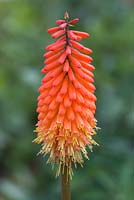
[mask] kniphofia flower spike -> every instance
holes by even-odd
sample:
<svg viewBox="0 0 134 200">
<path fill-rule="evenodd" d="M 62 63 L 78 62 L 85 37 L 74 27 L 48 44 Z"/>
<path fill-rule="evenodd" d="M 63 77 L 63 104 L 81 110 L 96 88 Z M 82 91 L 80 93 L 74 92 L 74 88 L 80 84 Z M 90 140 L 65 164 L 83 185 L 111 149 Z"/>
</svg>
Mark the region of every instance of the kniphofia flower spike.
<svg viewBox="0 0 134 200">
<path fill-rule="evenodd" d="M 64 174 L 64 167 L 68 167 L 68 173 L 72 176 L 72 164 L 77 165 L 78 162 L 81 166 L 83 163 L 83 156 L 88 159 L 86 147 L 89 147 L 92 152 L 92 145 L 97 144 L 92 137 L 96 132 L 96 120 L 94 116 L 96 108 L 95 102 L 96 98 L 94 94 L 95 89 L 94 82 L 94 76 L 93 71 L 95 68 L 91 63 L 93 59 L 87 54 L 91 54 L 92 50 L 79 43 L 83 38 L 89 38 L 89 33 L 72 30 L 69 28 L 80 20 L 77 18 L 70 21 L 67 13 L 66 13 L 63 20 L 55 20 L 58 26 L 48 29 L 48 32 L 52 38 L 57 39 L 54 43 L 47 46 L 46 48 L 47 52 L 43 55 L 45 59 L 44 63 L 45 65 L 41 72 L 46 75 L 42 78 L 42 83 L 39 89 L 40 94 L 38 98 L 38 105 L 37 109 L 38 115 L 38 121 L 36 130 L 37 134 L 37 137 L 34 141 L 39 144 L 42 143 L 42 148 L 39 153 L 47 155 L 48 153 L 49 157 L 48 162 L 58 165 L 57 175 L 59 175 L 61 166 Z"/>
</svg>

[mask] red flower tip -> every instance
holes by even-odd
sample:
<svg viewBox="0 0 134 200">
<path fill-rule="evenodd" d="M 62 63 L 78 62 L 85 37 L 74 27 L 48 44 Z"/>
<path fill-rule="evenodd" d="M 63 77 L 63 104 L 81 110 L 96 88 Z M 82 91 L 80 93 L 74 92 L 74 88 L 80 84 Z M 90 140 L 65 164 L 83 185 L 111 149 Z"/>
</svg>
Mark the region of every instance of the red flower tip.
<svg viewBox="0 0 134 200">
<path fill-rule="evenodd" d="M 49 28 L 47 32 L 50 34 L 51 34 L 59 30 L 61 28 L 57 27 L 52 27 L 54 28 Z"/>
<path fill-rule="evenodd" d="M 77 18 L 73 19 L 73 20 L 68 23 L 72 25 L 73 25 L 77 23 L 79 20 L 79 18 Z"/>
<path fill-rule="evenodd" d="M 63 20 L 56 20 L 56 24 L 60 25 L 61 24 L 65 23 L 67 21 Z"/>
</svg>

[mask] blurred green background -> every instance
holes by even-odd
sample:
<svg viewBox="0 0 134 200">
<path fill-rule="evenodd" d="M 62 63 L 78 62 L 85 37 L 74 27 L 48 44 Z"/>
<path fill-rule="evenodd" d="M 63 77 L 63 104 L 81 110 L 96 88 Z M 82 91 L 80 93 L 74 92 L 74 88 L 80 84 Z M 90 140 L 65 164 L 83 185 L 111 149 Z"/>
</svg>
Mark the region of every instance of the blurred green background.
<svg viewBox="0 0 134 200">
<path fill-rule="evenodd" d="M 41 147 L 31 142 L 35 137 L 34 129 L 37 121 L 36 107 L 38 91 L 42 76 L 40 71 L 43 66 L 43 60 L 42 56 L 45 51 L 44 48 L 47 44 L 52 43 L 52 40 L 46 31 L 49 27 L 55 26 L 55 20 L 63 17 L 64 12 L 67 10 L 70 14 L 72 18 L 79 17 L 80 21 L 74 29 L 89 32 L 92 36 L 82 42 L 93 51 L 93 63 L 96 67 L 95 76 L 97 103 L 97 110 L 96 117 L 98 120 L 98 126 L 102 128 L 95 137 L 100 146 L 94 148 L 92 155 L 89 151 L 90 161 L 86 161 L 83 169 L 79 167 L 75 171 L 72 183 L 72 200 L 133 200 L 134 198 L 133 182 L 134 172 L 134 161 L 133 156 L 134 150 L 132 146 L 132 134 L 134 131 L 134 4 L 132 0 L 54 0 L 0 0 L 0 114 L 0 200 L 56 200 L 60 199 L 60 178 L 56 179 L 53 171 L 50 165 L 46 165 L 46 158 L 36 155 Z"/>
</svg>

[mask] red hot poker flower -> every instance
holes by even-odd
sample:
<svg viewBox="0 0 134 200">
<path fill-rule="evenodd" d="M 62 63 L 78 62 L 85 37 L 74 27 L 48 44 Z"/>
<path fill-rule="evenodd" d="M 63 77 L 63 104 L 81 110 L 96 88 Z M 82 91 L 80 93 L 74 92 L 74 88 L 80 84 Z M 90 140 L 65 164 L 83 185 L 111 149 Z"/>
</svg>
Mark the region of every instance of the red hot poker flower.
<svg viewBox="0 0 134 200">
<path fill-rule="evenodd" d="M 58 163 L 59 168 L 58 173 L 59 174 L 61 166 L 63 168 L 67 166 L 70 177 L 72 173 L 72 164 L 76 165 L 78 162 L 81 166 L 83 162 L 83 156 L 88 159 L 86 147 L 88 146 L 92 151 L 92 145 L 97 144 L 92 137 L 96 132 L 96 120 L 94 116 L 96 108 L 95 104 L 96 98 L 94 94 L 95 89 L 94 82 L 94 76 L 92 71 L 96 68 L 91 64 L 92 58 L 88 55 L 84 54 L 91 54 L 92 50 L 79 43 L 81 39 L 89 37 L 89 33 L 71 30 L 69 28 L 80 20 L 78 18 L 68 21 L 68 16 L 66 16 L 64 20 L 56 20 L 57 25 L 59 26 L 48 29 L 48 33 L 51 34 L 52 38 L 57 38 L 58 40 L 52 44 L 51 44 L 46 47 L 47 53 L 44 54 L 45 61 L 45 65 L 41 73 L 46 74 L 42 80 L 42 83 L 39 89 L 40 94 L 38 98 L 38 105 L 37 109 L 38 115 L 38 121 L 36 130 L 38 135 L 34 142 L 42 143 L 42 148 L 40 152 L 42 154 L 49 154 L 48 162 L 54 163 Z"/>
</svg>

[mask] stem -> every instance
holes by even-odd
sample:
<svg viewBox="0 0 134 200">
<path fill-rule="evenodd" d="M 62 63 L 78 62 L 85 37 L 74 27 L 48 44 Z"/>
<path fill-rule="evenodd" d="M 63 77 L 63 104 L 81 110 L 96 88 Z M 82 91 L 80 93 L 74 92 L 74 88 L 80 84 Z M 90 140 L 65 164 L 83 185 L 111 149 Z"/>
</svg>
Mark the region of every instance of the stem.
<svg viewBox="0 0 134 200">
<path fill-rule="evenodd" d="M 63 166 L 64 168 L 64 174 L 62 168 L 61 169 L 61 200 L 71 200 L 71 196 L 70 185 L 70 179 L 68 171 L 68 167 L 67 166 Z"/>
</svg>

